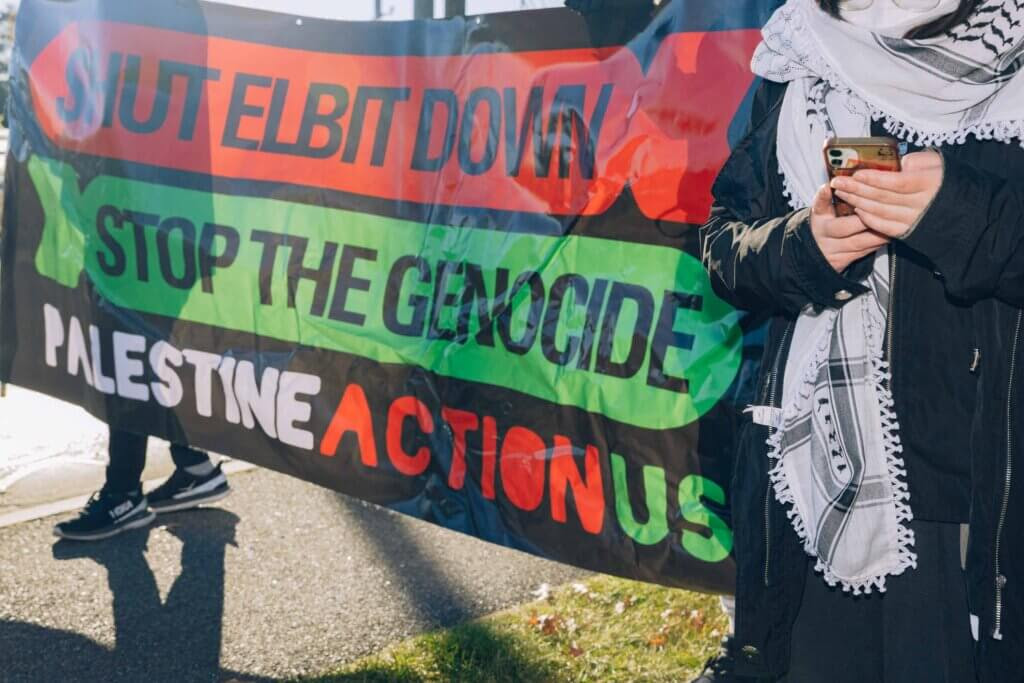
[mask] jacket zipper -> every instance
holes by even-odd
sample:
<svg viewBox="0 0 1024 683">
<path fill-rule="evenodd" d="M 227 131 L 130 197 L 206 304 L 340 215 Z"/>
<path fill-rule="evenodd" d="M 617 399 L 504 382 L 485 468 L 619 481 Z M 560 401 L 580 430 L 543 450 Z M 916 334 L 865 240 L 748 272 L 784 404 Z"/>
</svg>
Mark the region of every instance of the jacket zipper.
<svg viewBox="0 0 1024 683">
<path fill-rule="evenodd" d="M 1002 608 L 1002 591 L 1008 580 L 1001 572 L 1001 540 L 1007 514 L 1013 470 L 1012 447 L 1013 438 L 1012 421 L 1012 401 L 1017 352 L 1021 329 L 1024 318 L 1024 310 L 1018 312 L 1014 339 L 1013 343 L 1006 401 L 1006 458 L 1004 487 L 999 519 L 997 527 L 995 545 L 995 624 L 992 637 L 997 640 L 1003 640 L 1003 635 L 1001 630 Z"/>
<path fill-rule="evenodd" d="M 774 362 L 766 390 L 769 406 L 775 408 L 776 399 L 777 377 L 783 352 L 795 323 L 789 323 L 784 331 Z M 771 531 L 770 516 L 770 506 L 772 491 L 772 485 L 769 479 L 766 490 L 764 508 L 765 544 L 764 585 L 769 586 L 770 560 L 770 535 Z M 773 433 L 775 428 L 769 425 L 769 434 Z M 762 395 L 762 403 L 764 400 L 764 395 Z"/>
<path fill-rule="evenodd" d="M 889 365 L 889 369 L 890 379 L 888 388 L 891 393 L 892 389 L 893 353 L 893 335 L 894 322 L 893 315 L 895 295 L 896 260 L 894 250 L 890 247 L 889 252 L 889 298 L 887 316 L 887 351 L 886 359 Z"/>
</svg>

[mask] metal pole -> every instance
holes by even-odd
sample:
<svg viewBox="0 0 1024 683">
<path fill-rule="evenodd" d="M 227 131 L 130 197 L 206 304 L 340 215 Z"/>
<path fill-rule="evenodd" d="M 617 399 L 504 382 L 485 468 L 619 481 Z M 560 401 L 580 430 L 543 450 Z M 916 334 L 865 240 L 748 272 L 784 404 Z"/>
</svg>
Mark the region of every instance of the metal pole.
<svg viewBox="0 0 1024 683">
<path fill-rule="evenodd" d="M 434 15 L 434 5 L 433 0 L 414 0 L 414 17 L 419 19 L 422 18 L 431 19 Z"/>
<path fill-rule="evenodd" d="M 466 4 L 465 0 L 445 0 L 445 17 L 464 16 L 466 12 Z"/>
</svg>

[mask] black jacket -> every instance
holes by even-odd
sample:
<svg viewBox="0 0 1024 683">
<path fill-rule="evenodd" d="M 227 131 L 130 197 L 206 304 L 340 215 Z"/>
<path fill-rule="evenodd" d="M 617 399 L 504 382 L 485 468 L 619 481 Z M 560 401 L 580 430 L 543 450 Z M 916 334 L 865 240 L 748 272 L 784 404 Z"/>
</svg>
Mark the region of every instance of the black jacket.
<svg viewBox="0 0 1024 683">
<path fill-rule="evenodd" d="M 917 517 L 971 524 L 966 571 L 971 611 L 981 619 L 977 658 L 982 681 L 1024 681 L 1024 410 L 1021 405 L 1024 365 L 1021 322 L 1024 303 L 1024 150 L 1019 145 L 971 139 L 963 145 L 943 147 L 944 175 L 939 193 L 910 237 L 893 245 L 892 297 L 888 336 L 893 392 L 905 450 L 912 507 Z M 828 264 L 811 235 L 807 210 L 792 212 L 783 196 L 776 155 L 776 130 L 784 86 L 765 83 L 755 99 L 750 132 L 736 148 L 715 182 L 713 215 L 702 229 L 703 254 L 715 292 L 737 307 L 771 316 L 760 380 L 760 403 L 778 405 L 792 324 L 804 306 L 838 307 L 865 290 L 860 283 L 872 266 L 868 257 L 838 275 Z M 742 675 L 779 676 L 787 669 L 791 629 L 801 600 L 807 558 L 782 508 L 775 500 L 768 481 L 767 428 L 745 419 L 740 430 L 731 494 L 737 573 L 736 642 Z"/>
</svg>

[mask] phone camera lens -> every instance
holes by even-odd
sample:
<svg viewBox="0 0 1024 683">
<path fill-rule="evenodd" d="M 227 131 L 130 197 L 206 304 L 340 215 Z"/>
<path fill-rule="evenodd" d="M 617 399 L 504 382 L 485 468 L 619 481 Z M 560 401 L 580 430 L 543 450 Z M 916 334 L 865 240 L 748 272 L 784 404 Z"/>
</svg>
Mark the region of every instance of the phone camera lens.
<svg viewBox="0 0 1024 683">
<path fill-rule="evenodd" d="M 831 149 L 833 150 L 829 150 L 829 156 L 834 158 L 838 158 L 842 156 L 842 150 L 836 149 Z"/>
</svg>

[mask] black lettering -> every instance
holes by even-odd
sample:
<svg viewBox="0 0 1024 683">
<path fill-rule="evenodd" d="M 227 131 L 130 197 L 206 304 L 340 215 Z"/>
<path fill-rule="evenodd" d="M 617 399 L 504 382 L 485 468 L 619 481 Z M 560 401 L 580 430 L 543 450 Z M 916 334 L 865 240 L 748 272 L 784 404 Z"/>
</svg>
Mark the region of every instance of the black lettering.
<svg viewBox="0 0 1024 683">
<path fill-rule="evenodd" d="M 160 224 L 156 239 L 158 258 L 162 276 L 169 285 L 176 288 L 186 290 L 190 289 L 194 286 L 196 279 L 195 228 L 192 222 L 184 218 L 178 217 L 164 219 Z M 181 276 L 175 275 L 171 258 L 169 241 L 171 233 L 176 230 L 181 233 L 181 252 L 183 267 L 183 272 Z"/>
<path fill-rule="evenodd" d="M 342 86 L 320 83 L 313 83 L 308 91 L 296 146 L 300 154 L 314 158 L 329 158 L 336 154 L 342 142 L 343 130 L 340 121 L 348 109 L 349 101 L 348 90 Z M 320 128 L 327 132 L 328 140 L 320 146 L 314 147 L 312 141 L 315 133 Z M 329 111 L 320 114 L 321 102 L 328 97 L 332 103 Z"/>
<path fill-rule="evenodd" d="M 184 105 L 177 135 L 180 140 L 193 140 L 201 101 L 203 83 L 208 80 L 219 81 L 220 71 L 197 65 L 168 60 L 160 60 L 156 87 L 148 118 L 141 120 L 136 118 L 141 65 L 141 56 L 128 54 L 124 70 L 124 81 L 119 110 L 119 118 L 125 129 L 138 134 L 150 134 L 160 129 L 167 121 L 169 106 L 172 97 L 175 76 L 186 79 Z M 115 69 L 120 67 L 121 55 L 114 53 L 109 66 L 105 100 L 104 125 L 112 123 L 117 81 Z"/>
<path fill-rule="evenodd" d="M 177 75 L 183 76 L 186 80 L 186 94 L 178 134 L 179 140 L 191 141 L 194 136 L 201 102 L 203 83 L 207 81 L 220 81 L 220 71 L 199 65 L 176 62 L 167 62 L 167 67 L 172 76 Z"/>
<path fill-rule="evenodd" d="M 120 230 L 123 226 L 123 219 L 121 213 L 114 206 L 104 205 L 97 211 L 96 224 L 97 232 L 101 241 L 107 248 L 111 254 L 101 251 L 96 252 L 99 265 L 105 274 L 112 276 L 122 276 L 126 269 L 126 255 L 122 246 L 111 234 L 107 226 L 107 220 L 112 221 L 114 227 Z"/>
<path fill-rule="evenodd" d="M 305 255 L 307 251 L 308 239 L 290 235 L 287 243 L 290 248 L 288 268 L 288 307 L 295 308 L 296 290 L 301 279 L 308 279 L 315 283 L 314 295 L 310 310 L 311 315 L 319 317 L 323 316 L 331 284 L 331 280 L 338 247 L 337 243 L 329 241 L 325 242 L 319 268 L 309 268 L 304 265 Z"/>
<path fill-rule="evenodd" d="M 106 81 L 104 85 L 104 112 L 102 125 L 106 128 L 112 128 L 114 121 L 117 95 L 120 82 L 121 70 L 123 59 L 122 53 L 114 52 L 110 56 L 110 60 L 108 64 L 107 75 Z"/>
<path fill-rule="evenodd" d="M 586 313 L 586 320 L 582 336 L 580 353 L 577 368 L 590 371 L 592 362 L 594 345 L 597 334 L 601 311 L 604 303 L 609 281 L 604 279 L 597 279 L 594 283 L 593 290 L 588 303 Z"/>
<path fill-rule="evenodd" d="M 459 164 L 463 171 L 470 175 L 479 175 L 485 173 L 493 166 L 497 156 L 501 122 L 501 98 L 496 88 L 482 87 L 474 90 L 470 93 L 462 120 L 458 152 Z M 488 121 L 485 133 L 486 139 L 484 153 L 480 159 L 474 161 L 472 157 L 473 132 L 476 121 L 476 112 L 482 103 L 488 103 Z"/>
<path fill-rule="evenodd" d="M 458 298 L 455 293 L 448 291 L 451 277 L 461 273 L 464 267 L 462 263 L 442 260 L 438 263 L 433 295 L 433 303 L 427 333 L 427 339 L 435 339 L 452 340 L 456 338 L 456 330 L 440 328 L 440 319 L 444 308 L 453 306 Z"/>
<path fill-rule="evenodd" d="M 343 152 L 342 161 L 352 163 L 356 161 L 361 140 L 367 105 L 370 100 L 380 100 L 381 107 L 371 159 L 371 166 L 383 166 L 386 155 L 396 102 L 409 100 L 411 88 L 378 87 L 360 86 L 357 91 L 349 135 Z"/>
<path fill-rule="evenodd" d="M 406 275 L 411 270 L 418 270 L 418 282 L 425 284 L 430 282 L 431 272 L 428 263 L 421 257 L 406 255 L 396 260 L 390 271 L 385 291 L 382 314 L 384 324 L 389 331 L 395 334 L 408 337 L 422 337 L 429 301 L 428 296 L 411 294 L 406 302 L 412 311 L 412 317 L 408 323 L 401 322 L 398 317 L 399 300 Z"/>
<path fill-rule="evenodd" d="M 427 89 L 424 93 L 424 97 L 419 119 L 411 169 L 419 171 L 435 172 L 443 168 L 450 158 L 455 146 L 458 117 L 458 103 L 454 91 L 446 89 Z M 439 104 L 444 106 L 446 110 L 445 130 L 440 152 L 435 156 L 430 157 L 430 145 L 434 122 L 436 121 L 435 110 Z"/>
<path fill-rule="evenodd" d="M 83 79 L 92 75 L 90 52 L 84 48 L 78 48 L 68 58 L 65 74 L 68 89 L 69 97 L 60 96 L 56 98 L 57 112 L 63 122 L 70 124 L 77 121 L 83 114 L 88 103 L 88 96 L 89 84 Z"/>
<path fill-rule="evenodd" d="M 539 273 L 532 271 L 527 271 L 518 276 L 508 296 L 508 303 L 503 308 L 497 319 L 497 324 L 499 335 L 506 349 L 511 352 L 518 355 L 525 355 L 535 342 L 539 329 L 544 306 L 545 291 L 543 282 Z M 520 291 L 528 285 L 530 289 L 530 307 L 522 336 L 517 340 L 512 338 L 512 318 L 516 304 L 516 299 Z"/>
<path fill-rule="evenodd" d="M 480 266 L 473 264 L 465 264 L 465 283 L 460 303 L 455 340 L 462 344 L 469 338 L 470 318 L 475 304 L 479 329 L 475 338 L 477 345 L 494 347 L 494 321 L 503 306 L 508 287 L 509 273 L 507 269 L 499 268 L 496 273 L 495 302 L 492 309 Z"/>
<path fill-rule="evenodd" d="M 125 210 L 123 214 L 125 220 L 132 224 L 136 258 L 137 276 L 140 282 L 149 282 L 148 267 L 148 247 L 146 239 L 145 226 L 158 227 L 160 220 L 159 216 L 152 214 Z"/>
<path fill-rule="evenodd" d="M 548 120 L 547 131 L 543 131 L 542 114 L 543 89 L 539 87 L 531 88 L 521 124 L 516 126 L 516 90 L 510 87 L 505 90 L 505 120 L 506 172 L 512 176 L 519 176 L 528 138 L 528 133 L 532 133 L 536 177 L 549 177 L 553 151 L 558 148 L 558 173 L 560 178 L 569 178 L 573 152 L 573 135 L 577 140 L 577 164 L 583 178 L 594 178 L 596 147 L 614 88 L 613 84 L 606 84 L 602 87 L 588 125 L 584 121 L 583 114 L 585 107 L 586 85 L 563 85 L 556 90 Z M 520 132 L 516 138 L 517 126 Z"/>
<path fill-rule="evenodd" d="M 247 117 L 262 117 L 265 111 L 262 107 L 245 103 L 249 87 L 268 88 L 272 86 L 273 80 L 268 77 L 243 73 L 238 73 L 234 82 L 221 145 L 246 150 L 258 150 L 260 145 L 259 141 L 240 137 L 239 130 L 242 118 Z"/>
<path fill-rule="evenodd" d="M 652 323 L 654 306 L 653 297 L 646 288 L 636 285 L 616 282 L 612 286 L 600 334 L 595 372 L 605 375 L 622 378 L 630 378 L 638 372 L 645 359 L 648 338 Z M 613 361 L 615 335 L 618 326 L 623 304 L 627 300 L 633 301 L 637 307 L 637 318 L 631 338 L 631 344 L 626 360 L 622 362 Z"/>
<path fill-rule="evenodd" d="M 170 99 L 171 77 L 162 60 L 159 65 L 157 83 L 148 118 L 141 120 L 136 118 L 136 113 L 141 67 L 141 57 L 137 55 L 127 55 L 124 71 L 124 83 L 120 100 L 119 117 L 122 126 L 128 131 L 139 134 L 150 134 L 160 129 L 166 123 Z"/>
<path fill-rule="evenodd" d="M 238 231 L 232 227 L 213 223 L 205 223 L 201 231 L 200 236 L 198 263 L 202 289 L 205 293 L 214 293 L 212 279 L 215 268 L 227 268 L 236 260 L 241 240 Z M 214 254 L 213 242 L 219 237 L 225 242 L 220 254 Z"/>
<path fill-rule="evenodd" d="M 291 143 L 284 143 L 278 140 L 281 122 L 290 84 L 289 79 L 277 78 L 274 83 L 264 131 L 263 139 L 260 147 L 260 151 L 271 153 L 288 154 L 295 154 L 296 146 Z"/>
<path fill-rule="evenodd" d="M 691 310 L 700 311 L 703 307 L 703 298 L 699 295 L 678 292 L 666 291 L 663 297 L 662 308 L 651 345 L 651 356 L 647 380 L 649 386 L 681 393 L 687 393 L 689 389 L 688 382 L 685 378 L 668 375 L 664 370 L 666 352 L 669 347 L 691 351 L 694 341 L 694 335 L 675 331 L 674 327 L 677 310 Z"/>
<path fill-rule="evenodd" d="M 508 88 L 504 90 L 505 119 L 506 172 L 509 176 L 518 177 L 520 173 L 523 160 L 525 156 L 527 144 L 530 140 L 531 130 L 534 134 L 541 129 L 542 121 L 543 86 L 534 86 L 530 90 L 521 126 L 517 126 L 517 92 L 515 88 Z M 516 133 L 518 127 L 521 131 L 517 140 Z"/>
<path fill-rule="evenodd" d="M 544 318 L 541 334 L 541 348 L 544 355 L 549 361 L 557 365 L 568 366 L 579 350 L 581 343 L 580 335 L 566 334 L 566 348 L 561 350 L 557 349 L 557 332 L 564 300 L 566 292 L 571 288 L 574 305 L 585 305 L 589 291 L 589 287 L 585 278 L 577 274 L 565 274 L 556 279 L 551 288 L 548 306 Z"/>
<path fill-rule="evenodd" d="M 346 306 L 349 290 L 369 291 L 371 284 L 369 280 L 353 276 L 354 267 L 357 260 L 362 260 L 373 262 L 377 261 L 377 250 L 347 245 L 342 250 L 333 300 L 328 316 L 333 320 L 362 326 L 365 321 L 365 315 L 347 310 Z"/>
<path fill-rule="evenodd" d="M 286 243 L 287 237 L 281 234 L 260 230 L 252 230 L 251 241 L 262 244 L 262 250 L 259 271 L 259 288 L 261 305 L 270 306 L 273 302 L 272 291 L 273 277 L 278 249 Z"/>
</svg>

